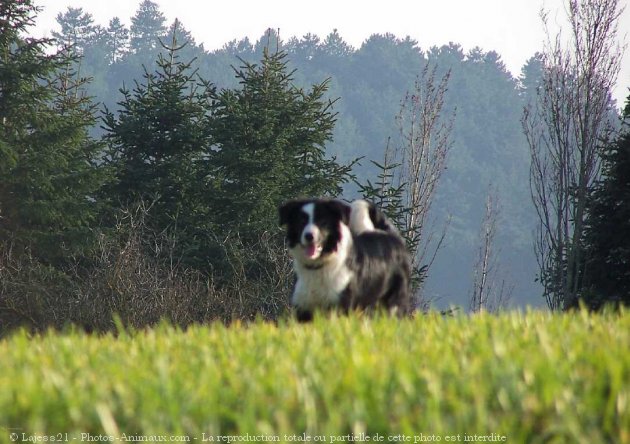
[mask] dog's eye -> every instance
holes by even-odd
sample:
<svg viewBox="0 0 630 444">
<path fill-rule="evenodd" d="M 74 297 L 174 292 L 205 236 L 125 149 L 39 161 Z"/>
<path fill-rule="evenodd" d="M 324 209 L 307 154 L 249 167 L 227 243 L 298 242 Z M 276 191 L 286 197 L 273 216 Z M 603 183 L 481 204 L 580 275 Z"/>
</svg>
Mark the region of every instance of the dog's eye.
<svg viewBox="0 0 630 444">
<path fill-rule="evenodd" d="M 317 226 L 321 229 L 324 229 L 329 230 L 333 227 L 334 223 L 332 221 L 325 219 L 320 219 L 322 220 L 318 220 L 315 222 Z"/>
<path fill-rule="evenodd" d="M 304 213 L 300 213 L 299 219 L 299 223 L 302 224 L 307 224 L 308 222 L 308 215 Z"/>
</svg>

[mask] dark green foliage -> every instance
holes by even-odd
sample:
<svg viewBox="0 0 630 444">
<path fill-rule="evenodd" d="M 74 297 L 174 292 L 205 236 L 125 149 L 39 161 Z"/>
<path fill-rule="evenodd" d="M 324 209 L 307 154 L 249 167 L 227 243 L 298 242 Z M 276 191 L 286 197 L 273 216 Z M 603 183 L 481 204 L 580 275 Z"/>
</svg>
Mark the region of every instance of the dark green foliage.
<svg viewBox="0 0 630 444">
<path fill-rule="evenodd" d="M 356 184 L 362 197 L 372 202 L 380 208 L 392 222 L 404 238 L 409 251 L 414 252 L 418 251 L 420 241 L 420 237 L 419 233 L 405 229 L 406 221 L 411 210 L 411 208 L 404 206 L 404 200 L 405 188 L 408 183 L 402 183 L 396 187 L 392 182 L 396 171 L 401 165 L 387 163 L 387 158 L 383 164 L 371 160 L 371 163 L 378 169 L 377 182 L 373 183 L 368 179 L 363 183 L 357 181 Z M 425 281 L 427 277 L 428 265 L 421 265 L 412 269 L 412 285 L 414 289 L 419 288 Z"/>
<path fill-rule="evenodd" d="M 106 30 L 100 26 L 95 24 L 91 14 L 80 8 L 68 7 L 65 13 L 59 13 L 56 18 L 61 31 L 52 33 L 59 52 L 66 54 L 71 61 L 70 68 L 75 72 L 77 77 L 89 78 L 91 82 L 80 85 L 77 91 L 84 95 L 88 94 L 88 89 L 93 90 L 98 88 L 103 82 L 111 56 L 108 52 L 107 44 L 108 34 Z"/>
<path fill-rule="evenodd" d="M 534 296 L 540 290 L 533 282 L 535 261 L 530 244 L 534 211 L 529 204 L 528 155 L 520 121 L 522 107 L 529 96 L 534 95 L 538 75 L 536 69 L 526 69 L 518 80 L 511 76 L 496 53 L 487 53 L 478 49 L 466 52 L 457 44 L 421 49 L 413 40 L 388 34 L 372 36 L 356 49 L 342 39 L 343 30 L 334 30 L 327 36 L 308 35 L 283 42 L 275 32 L 268 32 L 256 39 L 245 38 L 227 43 L 220 49 L 207 51 L 191 42 L 179 54 L 181 60 L 197 60 L 190 66 L 219 88 L 237 91 L 241 81 L 229 67 L 242 60 L 241 65 L 257 63 L 263 56 L 263 48 L 285 50 L 287 66 L 295 86 L 307 89 L 329 77 L 322 101 L 340 99 L 335 102 L 336 121 L 330 140 L 326 142 L 326 156 L 336 156 L 340 163 L 347 163 L 358 157 L 381 160 L 388 138 L 397 134 L 395 116 L 400 108 L 400 102 L 426 64 L 436 65 L 438 78 L 451 71 L 445 107 L 459 111 L 453 126 L 453 147 L 433 209 L 438 223 L 452 216 L 443 252 L 437 256 L 426 291 L 455 297 L 468 293 L 468 275 L 474 256 L 478 227 L 472 222 L 482 218 L 487 183 L 492 182 L 497 186 L 508 223 L 499 228 L 497 240 L 506 262 L 515 263 L 509 273 L 521 283 L 515 290 L 515 299 L 523 297 L 531 304 L 541 304 Z M 122 43 L 115 54 L 107 39 L 96 40 L 82 62 L 81 71 L 95 78 L 88 90 L 112 110 L 117 110 L 120 96 L 115 92 L 123 85 L 133 86 L 133 79 L 143 78 L 143 65 L 150 72 L 155 71 L 160 38 L 164 38 L 164 19 L 158 8 L 154 7 L 149 15 L 159 18 L 147 34 L 156 45 L 138 52 Z M 366 162 L 352 170 L 363 180 L 377 177 L 378 170 L 372 163 Z M 344 195 L 350 199 L 356 194 L 356 186 L 344 186 Z M 147 12 L 141 6 L 136 14 L 136 20 Z"/>
<path fill-rule="evenodd" d="M 73 70 L 74 60 L 65 53 L 48 54 L 52 40 L 28 38 L 23 36 L 33 24 L 38 9 L 29 1 L 3 1 L 0 6 L 0 237 L 5 242 L 10 242 L 19 250 L 26 250 L 45 261 L 57 264 L 70 256 L 81 255 L 91 243 L 98 203 L 94 198 L 102 179 L 100 169 L 95 167 L 99 145 L 88 137 L 87 130 L 95 124 L 91 100 L 82 93 L 85 81 Z"/>
<path fill-rule="evenodd" d="M 621 134 L 617 140 L 605 147 L 603 157 L 603 178 L 596 186 L 591 198 L 587 221 L 586 248 L 588 259 L 586 263 L 584 289 L 582 296 L 584 303 L 593 308 L 598 308 L 608 303 L 630 305 L 630 126 L 630 97 L 628 97 L 625 112 L 625 122 Z"/>
<path fill-rule="evenodd" d="M 411 210 L 403 205 L 403 194 L 406 183 L 397 186 L 391 185 L 395 170 L 401 165 L 397 164 L 378 163 L 372 160 L 370 162 L 376 167 L 379 172 L 377 176 L 377 180 L 374 184 L 368 179 L 363 183 L 357 182 L 360 194 L 366 199 L 372 202 L 380 208 L 400 231 L 402 229 L 406 215 Z M 407 245 L 411 247 L 415 245 L 414 239 L 407 239 Z"/>
<path fill-rule="evenodd" d="M 372 36 L 356 49 L 347 44 L 335 29 L 327 37 L 310 34 L 284 42 L 274 30 L 256 39 L 234 40 L 218 50 L 207 51 L 178 23 L 168 33 L 187 46 L 180 47 L 167 35 L 166 21 L 155 2 L 142 1 L 128 30 L 115 18 L 104 28 L 94 23 L 89 12 L 73 7 L 58 16 L 58 41 L 24 38 L 37 10 L 30 1 L 0 1 L 0 234 L 2 238 L 0 257 L 0 280 L 12 293 L 33 296 L 23 305 L 38 306 L 43 316 L 53 306 L 74 307 L 73 294 L 103 294 L 102 315 L 111 307 L 128 307 L 138 316 L 138 308 L 158 300 L 150 298 L 172 284 L 172 301 L 179 301 L 191 266 L 199 289 L 210 284 L 202 280 L 212 274 L 218 292 L 232 285 L 223 310 L 244 293 L 252 301 L 273 301 L 250 306 L 246 313 L 279 313 L 286 298 L 291 272 L 277 235 L 276 206 L 284 200 L 300 196 L 340 195 L 352 200 L 359 193 L 379 204 L 399 228 L 409 211 L 402 202 L 402 187 L 391 186 L 392 165 L 366 162 L 350 171 L 353 158 L 382 159 L 389 138 L 396 135 L 396 114 L 404 97 L 423 68 L 435 65 L 438 78 L 451 71 L 444 107 L 458 110 L 448 164 L 433 207 L 437 224 L 452 214 L 452 225 L 424 290 L 430 297 L 444 296 L 443 304 L 462 303 L 468 289 L 471 265 L 488 182 L 498 187 L 507 223 L 498 228 L 497 242 L 502 262 L 511 265 L 510 276 L 521 283 L 515 294 L 518 303 L 537 304 L 531 238 L 534 210 L 528 204 L 528 154 L 520 123 L 522 106 L 535 96 L 542 72 L 537 55 L 528 61 L 519 80 L 511 76 L 497 54 L 476 48 L 467 52 L 456 44 L 421 49 L 415 41 L 386 34 Z M 591 237 L 591 262 L 584 277 L 589 286 L 583 297 L 594 307 L 602 302 L 590 294 L 620 298 L 625 289 L 624 265 L 628 263 L 625 202 L 622 139 L 607 153 L 607 176 L 594 196 Z M 131 256 L 125 236 L 100 237 L 116 253 L 90 270 L 76 268 L 81 277 L 69 274 L 67 268 L 51 267 L 90 250 L 99 214 L 108 229 L 116 228 L 121 216 L 143 213 L 143 226 Z M 94 124 L 88 92 L 107 106 L 102 129 Z M 181 276 L 177 283 L 153 279 L 154 287 L 147 286 L 149 270 L 159 270 L 165 277 Z M 106 132 L 106 162 L 101 161 L 102 149 L 87 136 Z M 98 193 L 106 165 L 115 169 L 113 180 Z M 4 254 L 12 244 L 11 254 L 30 253 L 6 262 Z M 208 319 L 208 313 L 187 313 L 188 320 Z M 351 172 L 361 178 L 346 186 Z M 45 299 L 51 292 L 60 295 L 56 300 Z M 412 250 L 419 240 L 406 239 Z M 424 269 L 418 269 L 417 280 L 422 280 Z M 142 293 L 142 303 L 130 299 Z M 50 55 L 56 43 L 61 52 Z M 115 283 L 126 272 L 128 279 Z M 86 295 L 85 307 L 93 304 Z"/>
<path fill-rule="evenodd" d="M 214 87 L 198 77 L 196 70 L 191 68 L 192 61 L 184 62 L 180 60 L 179 53 L 184 46 L 178 46 L 175 32 L 173 32 L 170 46 L 164 46 L 165 53 L 158 55 L 156 72 L 145 71 L 142 84 L 137 81 L 133 90 L 121 89 L 123 100 L 119 102 L 120 110 L 116 113 L 106 110 L 104 118 L 105 139 L 108 143 L 107 160 L 115 172 L 115 181 L 106 188 L 104 197 L 110 199 L 114 207 L 122 209 L 144 206 L 147 212 L 146 218 L 148 227 L 158 233 L 166 231 L 173 232 L 180 253 L 186 262 L 204 261 L 199 255 L 204 243 L 198 237 L 209 230 L 208 208 L 202 205 L 203 197 L 208 191 L 201 186 L 200 165 L 203 159 L 202 153 L 210 146 L 210 128 L 208 119 L 210 111 L 210 97 Z"/>
<path fill-rule="evenodd" d="M 502 261 L 511 265 L 510 276 L 520 283 L 515 292 L 515 301 L 537 305 L 541 303 L 534 295 L 540 291 L 533 283 L 536 265 L 530 244 L 534 211 L 529 204 L 528 155 L 520 121 L 522 107 L 535 90 L 539 77 L 535 58 L 529 61 L 518 81 L 508 73 L 497 55 L 476 49 L 466 53 L 457 43 L 422 50 L 414 41 L 386 34 L 373 36 L 354 49 L 341 38 L 345 30 L 334 30 L 327 36 L 308 35 L 282 42 L 277 35 L 267 33 L 258 39 L 234 40 L 218 50 L 205 50 L 191 42 L 177 54 L 180 60 L 192 61 L 187 76 L 197 69 L 200 76 L 211 81 L 235 100 L 245 91 L 242 79 L 230 67 L 242 59 L 240 72 L 248 74 L 247 64 L 252 66 L 263 58 L 263 48 L 286 50 L 283 60 L 294 92 L 304 87 L 304 96 L 310 96 L 312 87 L 329 78 L 319 101 L 325 106 L 339 97 L 334 104 L 335 125 L 325 142 L 325 159 L 337 158 L 346 163 L 355 158 L 382 159 L 388 138 L 397 134 L 395 116 L 406 91 L 411 87 L 421 69 L 428 63 L 438 67 L 437 77 L 452 71 L 445 107 L 459 110 L 453 128 L 454 142 L 443 179 L 433 207 L 438 223 L 450 215 L 452 219 L 443 251 L 438 255 L 426 287 L 426 293 L 442 295 L 444 304 L 463 303 L 467 293 L 478 228 L 476 221 L 482 217 L 486 187 L 490 181 L 498 187 L 507 223 L 501 226 L 497 235 L 498 248 L 502 251 Z M 308 193 L 337 194 L 339 189 L 321 192 L 311 181 L 285 186 L 276 179 L 282 165 L 291 164 L 273 148 L 265 152 L 274 159 L 267 178 L 252 160 L 263 154 L 258 151 L 245 155 L 240 145 L 246 138 L 230 141 L 226 129 L 220 140 L 207 139 L 200 155 L 204 162 L 192 162 L 195 180 L 182 204 L 196 208 L 188 217 L 180 211 L 175 218 L 161 216 L 169 228 L 184 229 L 184 218 L 188 227 L 195 225 L 202 229 L 186 237 L 214 263 L 223 261 L 225 254 L 207 247 L 207 236 L 225 239 L 216 230 L 257 232 L 262 226 L 275 226 L 275 200 Z M 127 99 L 116 92 L 124 85 L 130 99 L 134 99 L 136 78 L 145 85 L 145 71 L 155 76 L 161 69 L 155 63 L 160 49 L 159 40 L 167 41 L 164 16 L 153 2 L 142 2 L 132 22 L 134 44 L 122 22 L 113 20 L 105 30 L 92 22 L 93 33 L 86 41 L 82 59 L 72 69 L 95 79 L 84 87 L 117 118 L 128 111 L 116 104 Z M 251 107 L 258 104 L 253 97 L 242 97 L 243 105 L 232 109 L 231 122 L 244 124 L 245 102 L 252 122 L 265 122 Z M 378 182 L 379 166 L 366 162 L 352 170 L 362 182 Z M 238 176 L 239 167 L 229 162 L 230 157 L 244 160 L 254 175 L 234 183 L 223 179 Z M 216 161 L 226 163 L 221 174 L 207 161 L 217 153 L 222 144 L 236 146 L 234 153 L 216 156 Z M 1 169 L 7 172 L 14 152 L 0 137 Z M 351 184 L 344 187 L 343 194 L 348 199 L 355 198 L 357 187 Z M 252 133 L 247 136 L 260 143 L 268 139 Z M 281 137 L 269 146 L 288 145 Z M 262 214 L 269 219 L 258 225 L 257 216 Z M 146 191 L 153 196 L 165 193 L 155 189 Z M 229 190 L 241 190 L 243 195 L 230 195 Z M 271 126 L 267 133 L 283 135 Z M 287 184 L 291 179 L 291 168 L 287 168 Z M 100 136 L 98 125 L 91 133 Z M 1 201 L 3 217 L 6 204 Z M 258 185 L 270 188 L 264 192 Z"/>
<path fill-rule="evenodd" d="M 145 207 L 147 224 L 154 232 L 170 232 L 178 249 L 178 259 L 196 268 L 222 270 L 228 268 L 224 238 L 236 235 L 245 246 L 260 239 L 264 232 L 277 232 L 276 208 L 283 200 L 304 195 L 339 195 L 343 181 L 348 181 L 350 166 L 343 166 L 325 157 L 325 143 L 330 140 L 336 118 L 331 109 L 333 102 L 322 99 L 327 82 L 316 85 L 308 93 L 294 86 L 286 65 L 286 53 L 265 53 L 260 66 L 244 62 L 243 68 L 235 71 L 241 87 L 219 91 L 196 75 L 192 62 L 180 62 L 179 55 L 184 46 L 177 46 L 177 37 L 182 31 L 174 26 L 171 45 L 157 59 L 158 68 L 153 74 L 145 70 L 142 83 L 137 83 L 132 91 L 122 88 L 123 99 L 118 112 L 106 111 L 104 119 L 105 139 L 108 143 L 108 161 L 115 171 L 116 181 L 108 186 L 104 195 L 117 208 Z"/>
<path fill-rule="evenodd" d="M 325 156 L 325 144 L 331 140 L 336 116 L 332 109 L 333 101 L 322 98 L 328 87 L 327 81 L 314 85 L 309 92 L 297 87 L 292 82 L 293 73 L 287 69 L 287 52 L 265 50 L 260 65 L 243 61 L 243 66 L 235 72 L 241 86 L 234 89 L 224 89 L 212 95 L 213 103 L 211 126 L 213 145 L 208 153 L 212 194 L 208 197 L 214 211 L 217 225 L 255 238 L 276 225 L 276 210 L 281 201 L 300 196 L 335 196 L 341 193 L 341 185 L 348 180 L 351 165 L 341 165 Z"/>
</svg>

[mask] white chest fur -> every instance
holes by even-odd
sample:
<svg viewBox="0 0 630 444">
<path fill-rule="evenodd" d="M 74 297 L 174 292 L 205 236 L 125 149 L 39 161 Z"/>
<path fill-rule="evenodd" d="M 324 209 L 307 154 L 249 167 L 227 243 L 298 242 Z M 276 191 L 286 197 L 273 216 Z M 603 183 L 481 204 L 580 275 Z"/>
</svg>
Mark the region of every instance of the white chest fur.
<svg viewBox="0 0 630 444">
<path fill-rule="evenodd" d="M 336 252 L 330 254 L 320 268 L 315 269 L 307 268 L 297 260 L 294 261 L 294 268 L 297 276 L 297 280 L 291 303 L 300 309 L 311 310 L 317 308 L 325 308 L 338 305 L 341 294 L 348 285 L 352 277 L 352 273 L 347 266 L 347 260 L 352 244 L 352 238 L 347 225 L 342 224 L 342 237 Z"/>
</svg>

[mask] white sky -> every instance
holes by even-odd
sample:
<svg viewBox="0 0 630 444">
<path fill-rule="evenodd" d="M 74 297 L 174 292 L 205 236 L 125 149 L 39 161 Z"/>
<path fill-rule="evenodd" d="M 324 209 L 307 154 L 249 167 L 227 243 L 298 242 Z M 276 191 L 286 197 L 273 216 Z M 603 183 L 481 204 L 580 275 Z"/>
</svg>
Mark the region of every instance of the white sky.
<svg viewBox="0 0 630 444">
<path fill-rule="evenodd" d="M 453 42 L 461 44 L 466 51 L 477 46 L 487 51 L 494 50 L 499 54 L 509 70 L 516 76 L 527 59 L 542 49 L 544 36 L 539 14 L 541 6 L 550 11 L 557 22 L 562 22 L 565 16 L 563 0 L 398 0 L 378 1 L 356 0 L 275 0 L 271 1 L 253 0 L 152 0 L 158 3 L 169 24 L 177 17 L 191 33 L 198 43 L 203 43 L 207 50 L 219 49 L 226 42 L 248 36 L 253 43 L 262 36 L 267 28 L 280 29 L 281 39 L 286 40 L 293 36 L 300 37 L 310 32 L 322 38 L 336 28 L 346 42 L 357 48 L 372 34 L 389 32 L 401 38 L 409 35 L 424 49 Z M 79 7 L 93 15 L 96 23 L 106 26 L 112 17 L 117 16 L 128 26 L 141 0 L 35 0 L 36 4 L 45 8 L 38 17 L 35 35 L 50 35 L 51 30 L 58 29 L 55 18 L 58 13 L 66 10 L 68 6 Z M 629 94 L 630 80 L 630 47 L 626 52 L 614 94 L 620 108 Z M 620 20 L 620 34 L 630 44 L 630 0 L 619 0 L 627 8 Z"/>
</svg>

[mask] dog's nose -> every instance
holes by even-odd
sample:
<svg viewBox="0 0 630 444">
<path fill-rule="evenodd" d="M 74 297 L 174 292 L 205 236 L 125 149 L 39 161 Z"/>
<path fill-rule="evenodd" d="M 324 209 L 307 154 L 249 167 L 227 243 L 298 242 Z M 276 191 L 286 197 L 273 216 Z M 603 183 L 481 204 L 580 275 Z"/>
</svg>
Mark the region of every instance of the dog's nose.
<svg viewBox="0 0 630 444">
<path fill-rule="evenodd" d="M 310 232 L 308 232 L 304 234 L 304 238 L 308 243 L 313 242 L 314 238 L 313 234 Z"/>
</svg>

